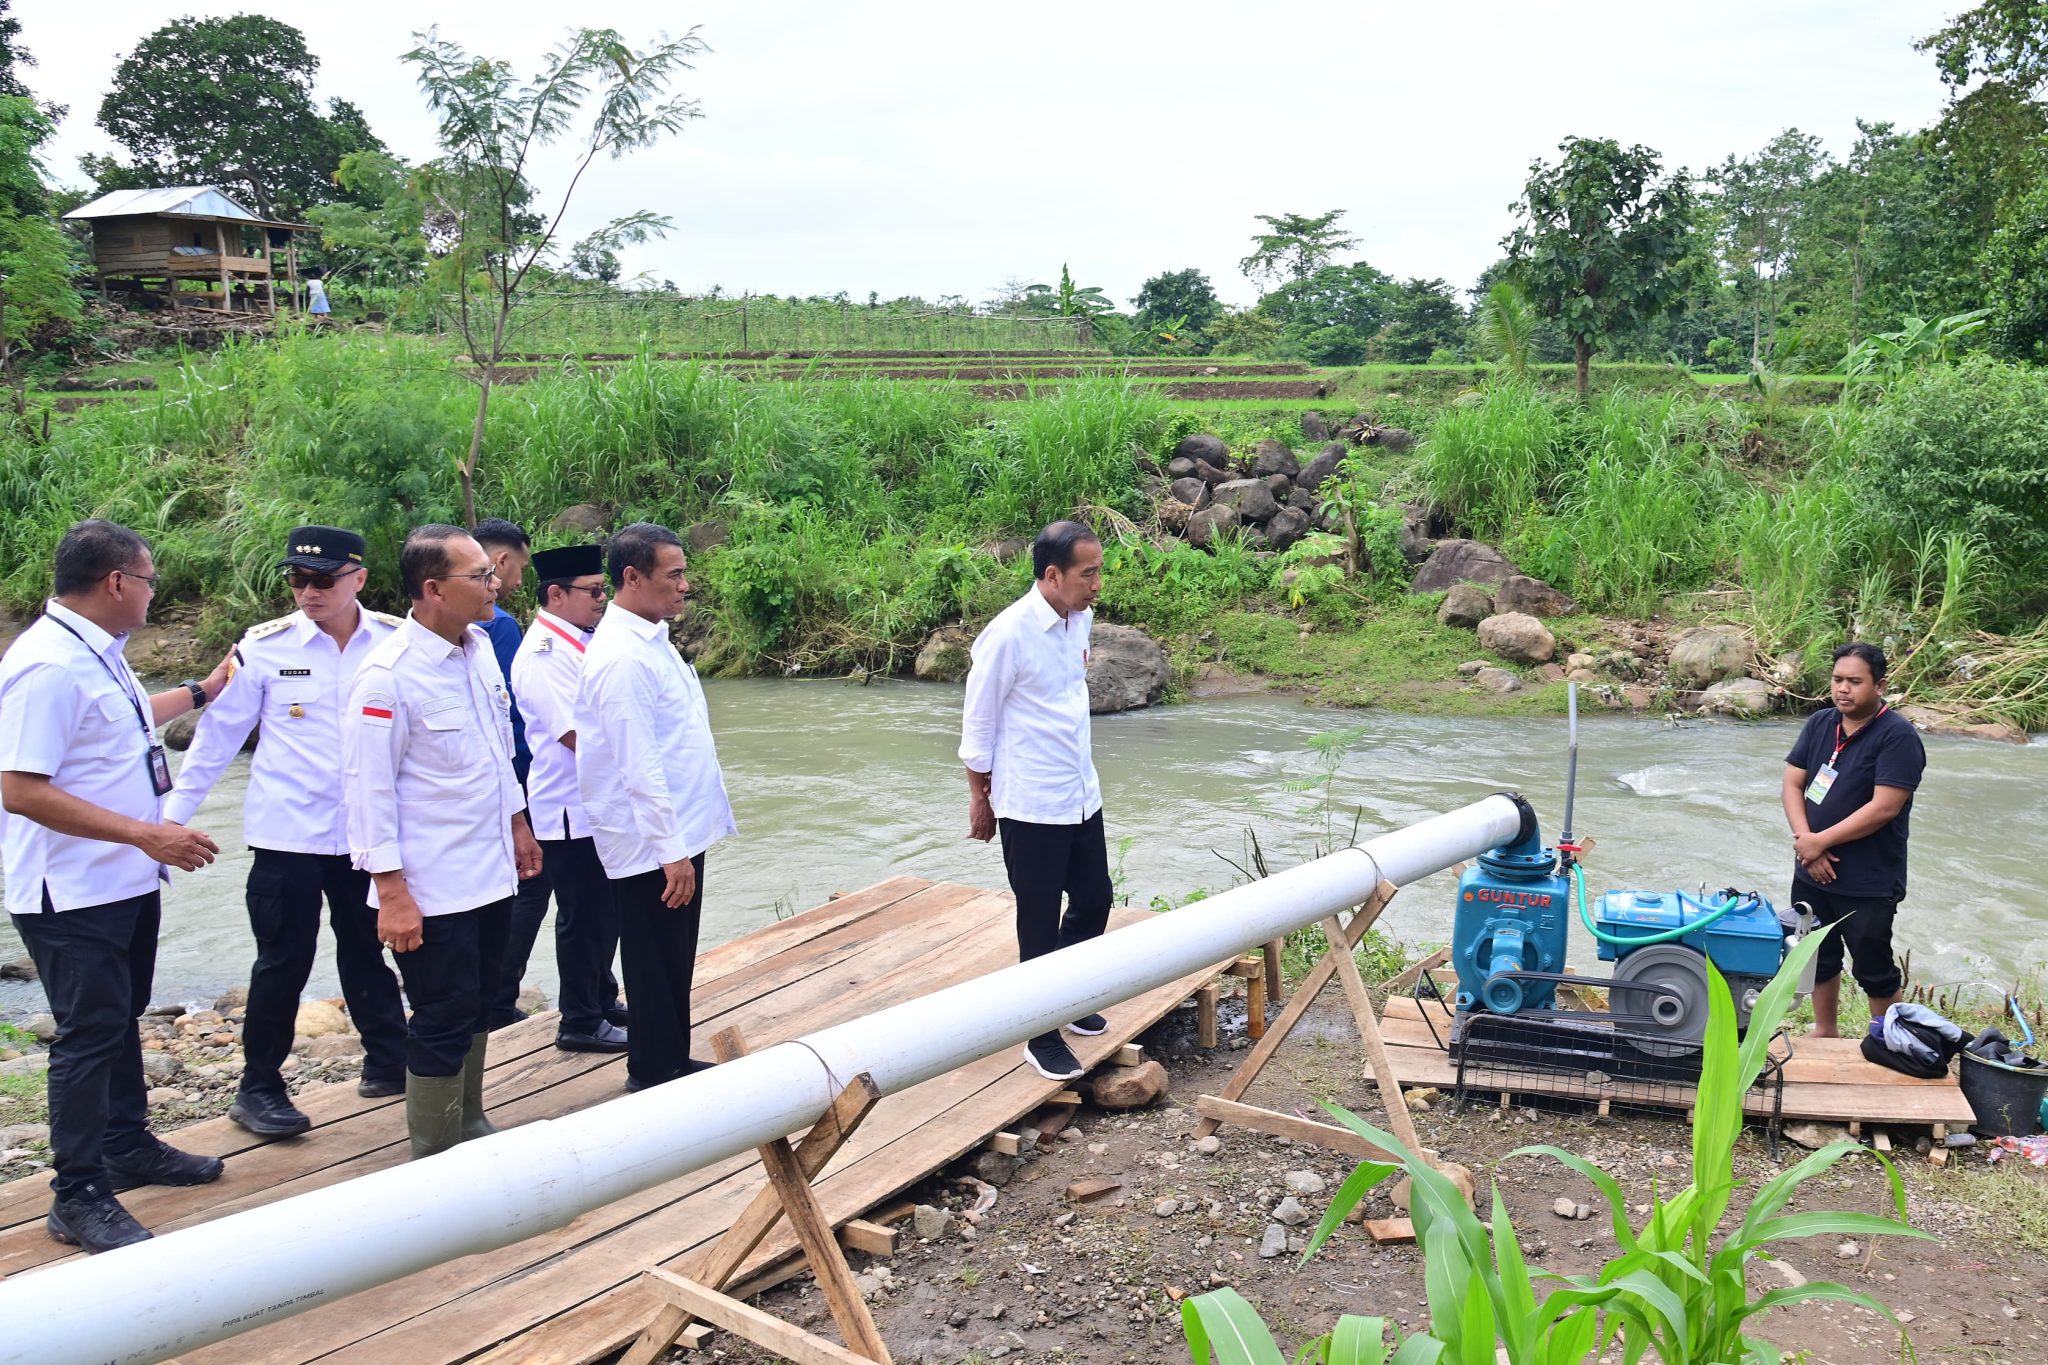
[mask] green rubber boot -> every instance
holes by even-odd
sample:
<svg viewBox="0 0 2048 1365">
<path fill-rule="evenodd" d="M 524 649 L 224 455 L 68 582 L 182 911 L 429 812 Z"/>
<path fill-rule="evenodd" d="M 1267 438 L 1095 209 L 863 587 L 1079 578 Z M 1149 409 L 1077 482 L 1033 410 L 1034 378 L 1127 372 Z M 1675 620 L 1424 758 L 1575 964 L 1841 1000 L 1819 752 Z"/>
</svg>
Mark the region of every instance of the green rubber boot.
<svg viewBox="0 0 2048 1365">
<path fill-rule="evenodd" d="M 465 1141 L 492 1135 L 498 1130 L 486 1118 L 482 1096 L 482 1088 L 488 1033 L 481 1032 L 474 1034 L 461 1073 L 461 1139 Z"/>
<path fill-rule="evenodd" d="M 414 1160 L 426 1157 L 451 1148 L 463 1139 L 462 1074 L 432 1077 L 409 1073 L 405 1097 L 406 1118 Z"/>
</svg>

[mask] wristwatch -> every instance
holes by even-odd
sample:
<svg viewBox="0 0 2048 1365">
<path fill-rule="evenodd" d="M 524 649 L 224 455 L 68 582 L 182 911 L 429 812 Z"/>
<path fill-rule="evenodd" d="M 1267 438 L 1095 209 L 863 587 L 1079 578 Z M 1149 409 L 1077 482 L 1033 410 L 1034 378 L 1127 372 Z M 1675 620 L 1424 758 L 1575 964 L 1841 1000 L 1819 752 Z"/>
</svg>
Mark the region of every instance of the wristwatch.
<svg viewBox="0 0 2048 1365">
<path fill-rule="evenodd" d="M 203 709 L 207 704 L 207 699 L 203 686 L 199 681 L 189 679 L 182 681 L 180 685 L 188 690 L 192 698 L 194 710 Z"/>
</svg>

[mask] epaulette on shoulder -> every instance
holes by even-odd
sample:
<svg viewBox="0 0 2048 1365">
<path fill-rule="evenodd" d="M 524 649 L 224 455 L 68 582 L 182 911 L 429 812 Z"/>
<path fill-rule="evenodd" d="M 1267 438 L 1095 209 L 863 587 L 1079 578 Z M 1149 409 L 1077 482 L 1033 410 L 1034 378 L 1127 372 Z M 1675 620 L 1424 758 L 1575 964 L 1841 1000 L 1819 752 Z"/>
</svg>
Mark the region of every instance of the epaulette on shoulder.
<svg viewBox="0 0 2048 1365">
<path fill-rule="evenodd" d="M 379 611 L 372 611 L 367 614 L 374 620 L 393 627 L 398 627 L 404 625 L 404 618 L 402 617 Z"/>
<path fill-rule="evenodd" d="M 285 630 L 291 625 L 293 618 L 292 614 L 287 615 L 253 626 L 245 633 L 244 642 L 260 640 Z"/>
</svg>

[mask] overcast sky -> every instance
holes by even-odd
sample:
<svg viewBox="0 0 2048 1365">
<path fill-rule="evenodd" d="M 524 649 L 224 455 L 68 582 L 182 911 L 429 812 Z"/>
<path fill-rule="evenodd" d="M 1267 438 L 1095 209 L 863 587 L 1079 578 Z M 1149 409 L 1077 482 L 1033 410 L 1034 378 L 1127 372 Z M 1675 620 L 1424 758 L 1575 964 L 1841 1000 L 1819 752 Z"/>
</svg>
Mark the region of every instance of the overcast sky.
<svg viewBox="0 0 2048 1365">
<path fill-rule="evenodd" d="M 1006 277 L 1056 283 L 1060 267 L 1126 301 L 1149 275 L 1195 265 L 1234 303 L 1257 297 L 1237 270 L 1259 213 L 1345 211 L 1364 259 L 1395 276 L 1444 277 L 1462 290 L 1496 257 L 1528 165 L 1570 134 L 1645 143 L 1695 170 L 1755 149 L 1788 125 L 1816 134 L 1839 156 L 1853 142 L 1857 117 L 1919 128 L 1937 116 L 1945 98 L 1931 60 L 1911 44 L 1966 6 L 1965 0 L 1728 0 L 1708 6 L 1600 0 L 1301 3 L 863 3 L 858 0 L 710 0 L 696 5 L 630 0 L 583 6 L 525 0 L 275 1 L 261 10 L 300 27 L 321 64 L 318 93 L 353 100 L 395 152 L 415 160 L 433 155 L 433 128 L 402 56 L 415 29 L 436 22 L 443 37 L 526 70 L 575 21 L 610 24 L 635 44 L 696 25 L 710 48 L 685 86 L 705 115 L 676 140 L 592 171 L 571 214 L 572 233 L 641 207 L 672 216 L 673 234 L 625 254 L 626 268 L 694 290 L 988 297 Z M 93 123 L 114 64 L 153 28 L 180 14 L 229 14 L 259 7 L 192 0 L 15 0 L 37 94 L 70 106 L 50 160 L 59 179 L 79 183 L 78 155 L 116 150 Z"/>
</svg>

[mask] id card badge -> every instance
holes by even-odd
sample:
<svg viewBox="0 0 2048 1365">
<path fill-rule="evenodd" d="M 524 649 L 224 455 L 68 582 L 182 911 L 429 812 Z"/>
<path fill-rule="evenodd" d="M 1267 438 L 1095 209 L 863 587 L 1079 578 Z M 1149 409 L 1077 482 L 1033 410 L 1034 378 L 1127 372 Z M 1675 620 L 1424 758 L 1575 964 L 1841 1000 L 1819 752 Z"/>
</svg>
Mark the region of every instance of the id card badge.
<svg viewBox="0 0 2048 1365">
<path fill-rule="evenodd" d="M 1814 774 L 1805 793 L 1805 800 L 1816 805 L 1823 803 L 1838 774 L 1832 763 L 1824 763 Z"/>
<path fill-rule="evenodd" d="M 166 747 L 159 743 L 151 746 L 148 751 L 148 764 L 155 796 L 161 797 L 170 794 L 174 787 L 167 759 Z"/>
</svg>

